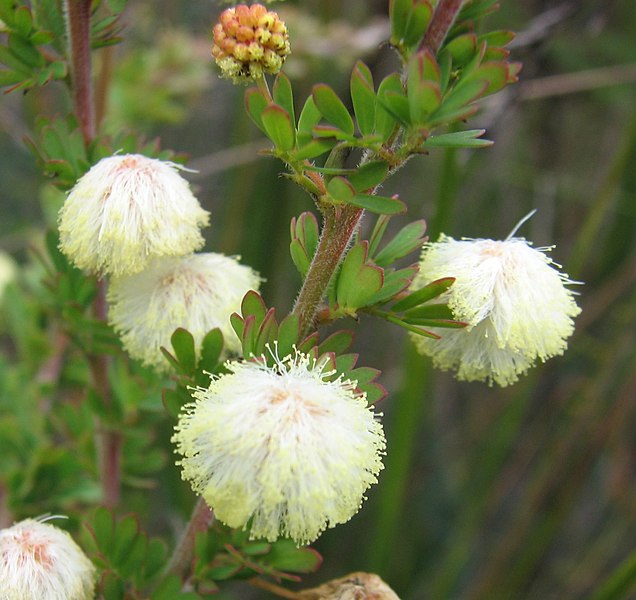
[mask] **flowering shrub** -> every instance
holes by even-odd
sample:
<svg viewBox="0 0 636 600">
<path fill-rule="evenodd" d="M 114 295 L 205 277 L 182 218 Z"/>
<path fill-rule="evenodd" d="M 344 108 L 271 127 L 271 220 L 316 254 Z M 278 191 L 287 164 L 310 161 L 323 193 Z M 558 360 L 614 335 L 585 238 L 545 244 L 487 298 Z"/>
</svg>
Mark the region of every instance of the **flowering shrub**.
<svg viewBox="0 0 636 600">
<path fill-rule="evenodd" d="M 2 256 L 9 301 L 39 331 L 10 341 L 27 364 L 7 378 L 8 397 L 24 386 L 27 408 L 14 404 L 0 438 L 8 459 L 0 474 L 0 597 L 14 599 L 197 599 L 244 582 L 290 599 L 398 597 L 376 574 L 355 573 L 293 591 L 291 585 L 319 569 L 323 557 L 307 545 L 366 509 L 366 495 L 383 486 L 383 470 L 392 458 L 391 438 L 385 434 L 382 400 L 391 394 L 392 411 L 415 423 L 418 411 L 404 404 L 394 376 L 360 364 L 351 327 L 370 330 L 381 320 L 393 325 L 422 355 L 407 367 L 424 381 L 427 361 L 463 380 L 510 386 L 538 364 L 565 352 L 580 310 L 571 280 L 549 256 L 550 247 L 535 247 L 523 237 L 456 239 L 437 229 L 429 240 L 426 222 L 417 218 L 409 194 L 389 192 L 392 177 L 405 166 L 440 152 L 475 151 L 493 144 L 469 124 L 486 99 L 515 84 L 522 65 L 509 59 L 510 32 L 483 30 L 494 4 L 489 0 L 391 0 L 383 22 L 391 60 L 379 65 L 354 61 L 346 94 L 326 83 L 312 83 L 304 97 L 293 76 L 294 29 L 281 14 L 259 3 L 224 8 L 212 28 L 209 59 L 227 87 L 240 84 L 246 115 L 284 175 L 307 199 L 306 210 L 291 219 L 288 264 L 303 280 L 288 312 L 271 304 L 263 278 L 249 262 L 221 253 L 221 239 L 203 234 L 211 215 L 197 198 L 187 161 L 136 134 L 112 131 L 95 76 L 107 88 L 111 55 L 98 54 L 121 40 L 126 0 L 0 1 L 3 39 L 0 82 L 10 90 L 36 91 L 55 80 L 72 108 L 70 115 L 41 117 L 27 143 L 44 175 L 50 178 L 52 226 L 37 244 L 38 262 L 23 273 Z M 48 509 L 69 514 L 68 533 L 38 517 Z M 264 202 L 264 212 L 280 221 L 284 208 Z M 390 484 L 386 486 L 399 508 L 406 491 Z M 259 224 L 267 236 L 279 233 L 269 222 Z M 386 520 L 399 538 L 395 511 Z M 240 205 L 227 213 L 247 218 Z M 398 560 L 402 549 L 385 544 Z M 263 176 L 259 183 L 264 196 L 269 184 Z M 278 264 L 273 252 L 262 261 Z"/>
</svg>

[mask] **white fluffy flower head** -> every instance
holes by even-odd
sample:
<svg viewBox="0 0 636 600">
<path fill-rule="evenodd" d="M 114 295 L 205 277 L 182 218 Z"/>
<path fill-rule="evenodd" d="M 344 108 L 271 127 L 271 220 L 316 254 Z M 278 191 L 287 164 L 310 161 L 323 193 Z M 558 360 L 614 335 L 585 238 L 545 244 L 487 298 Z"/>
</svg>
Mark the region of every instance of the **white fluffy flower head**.
<svg viewBox="0 0 636 600">
<path fill-rule="evenodd" d="M 355 391 L 356 384 L 341 377 L 329 382 L 330 372 L 302 353 L 296 352 L 268 367 L 262 362 L 227 362 L 229 373 L 213 379 L 207 389 L 199 388 L 194 391 L 195 402 L 187 406 L 178 423 L 173 439 L 181 456 L 182 475 L 213 509 L 220 520 L 232 527 L 249 527 L 251 537 L 263 537 L 272 541 L 283 535 L 303 544 L 315 540 L 324 529 L 349 520 L 359 509 L 369 486 L 377 481 L 385 440 L 382 428 L 363 394 Z"/>
<path fill-rule="evenodd" d="M 458 379 L 489 381 L 504 386 L 514 383 L 537 359 L 544 360 L 563 353 L 574 328 L 573 319 L 580 311 L 573 294 L 565 285 L 573 283 L 557 267 L 546 253 L 550 248 L 534 248 L 524 238 L 512 238 L 502 241 L 483 239 L 454 239 L 443 234 L 438 242 L 426 244 L 423 250 L 419 273 L 412 286 L 416 289 L 442 277 L 456 277 L 445 298 L 456 319 L 468 323 L 466 329 L 442 331 L 439 341 L 413 335 L 413 339 L 422 353 L 432 356 L 435 365 L 443 369 L 457 369 Z"/>
<path fill-rule="evenodd" d="M 38 520 L 26 519 L 6 529 L 0 530 L 0 598 L 6 600 L 92 600 L 94 596 L 95 567 L 67 532 L 56 527 Z"/>
<path fill-rule="evenodd" d="M 213 328 L 220 328 L 224 338 L 224 348 L 231 353 L 240 353 L 240 342 L 230 325 L 230 315 L 239 309 L 242 298 L 250 290 L 257 290 L 261 280 L 257 273 L 250 268 L 240 264 L 236 258 L 214 253 L 200 253 L 178 258 L 156 259 L 145 270 L 139 273 L 114 279 L 109 290 L 109 319 L 114 328 L 120 335 L 125 348 L 132 357 L 139 359 L 160 371 L 169 367 L 160 350 L 161 345 L 170 349 L 170 338 L 176 328 L 184 327 L 193 335 L 197 352 L 205 334 Z"/>
<path fill-rule="evenodd" d="M 190 190 L 188 182 L 179 174 L 180 165 L 139 155 L 115 155 L 101 160 L 80 178 L 68 195 L 59 216 L 60 248 L 77 267 L 99 274 L 123 275 L 137 272 L 143 269 L 152 258 L 164 256 L 182 256 L 200 248 L 204 242 L 199 229 L 208 223 L 209 215 L 200 205 Z"/>
</svg>

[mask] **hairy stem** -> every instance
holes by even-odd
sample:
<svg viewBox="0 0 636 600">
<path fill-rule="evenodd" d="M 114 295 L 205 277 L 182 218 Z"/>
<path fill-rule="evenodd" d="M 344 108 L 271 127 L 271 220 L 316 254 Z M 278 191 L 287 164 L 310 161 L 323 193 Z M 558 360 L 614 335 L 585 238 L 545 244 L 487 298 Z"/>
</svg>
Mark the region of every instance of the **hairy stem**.
<svg viewBox="0 0 636 600">
<path fill-rule="evenodd" d="M 324 225 L 319 243 L 301 290 L 294 306 L 293 313 L 299 317 L 301 338 L 308 334 L 313 328 L 315 318 L 330 281 L 346 251 L 352 236 L 364 212 L 362 209 L 348 205 L 340 207 L 329 207 L 325 210 Z"/>
<path fill-rule="evenodd" d="M 444 40 L 463 4 L 463 0 L 440 0 L 436 7 L 432 18 L 418 50 L 428 49 L 436 55 Z"/>
<path fill-rule="evenodd" d="M 177 575 L 183 582 L 190 576 L 194 552 L 196 534 L 207 530 L 212 524 L 214 520 L 214 514 L 202 498 L 199 498 L 194 508 L 190 519 L 183 533 L 166 568 L 165 574 L 168 575 L 172 574 Z"/>
<path fill-rule="evenodd" d="M 95 120 L 93 102 L 91 60 L 90 33 L 91 0 L 66 0 L 67 33 L 68 37 L 73 101 L 76 115 L 79 121 L 85 144 L 88 145 L 95 138 Z"/>
</svg>

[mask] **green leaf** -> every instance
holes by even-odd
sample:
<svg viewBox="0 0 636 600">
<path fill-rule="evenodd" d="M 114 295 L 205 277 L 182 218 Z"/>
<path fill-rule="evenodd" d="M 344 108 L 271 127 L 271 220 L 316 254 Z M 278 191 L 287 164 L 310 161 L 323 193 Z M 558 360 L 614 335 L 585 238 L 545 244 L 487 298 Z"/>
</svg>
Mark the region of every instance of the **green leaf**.
<svg viewBox="0 0 636 600">
<path fill-rule="evenodd" d="M 318 349 L 320 355 L 330 352 L 332 352 L 337 355 L 341 354 L 347 351 L 353 342 L 354 338 L 354 334 L 353 331 L 345 330 L 341 330 L 334 333 L 329 336 L 319 344 Z"/>
<path fill-rule="evenodd" d="M 441 91 L 438 83 L 429 81 L 421 81 L 409 86 L 408 93 L 409 119 L 414 125 L 426 125 L 429 115 L 435 111 L 441 104 Z"/>
<path fill-rule="evenodd" d="M 357 124 L 362 135 L 373 135 L 375 124 L 376 96 L 375 96 L 373 80 L 371 72 L 367 65 L 361 61 L 357 61 L 352 72 L 350 83 L 351 97 Z"/>
<path fill-rule="evenodd" d="M 487 147 L 493 145 L 492 140 L 481 139 L 477 139 L 486 132 L 482 129 L 471 130 L 449 133 L 435 136 L 431 136 L 424 142 L 423 147 L 467 148 L 474 147 Z"/>
<path fill-rule="evenodd" d="M 16 9 L 14 13 L 13 28 L 24 38 L 28 39 L 33 27 L 33 20 L 31 12 L 26 6 L 21 6 Z"/>
<path fill-rule="evenodd" d="M 332 198 L 341 202 L 347 202 L 355 195 L 356 191 L 350 182 L 345 177 L 337 176 L 331 179 L 327 185 L 327 191 Z"/>
<path fill-rule="evenodd" d="M 209 331 L 204 337 L 201 344 L 201 354 L 197 369 L 200 370 L 212 371 L 218 364 L 223 350 L 224 340 L 220 329 L 216 328 Z"/>
<path fill-rule="evenodd" d="M 375 188 L 384 181 L 388 173 L 388 164 L 383 161 L 372 161 L 364 164 L 348 177 L 349 181 L 354 188 L 356 192 L 361 192 Z"/>
<path fill-rule="evenodd" d="M 178 418 L 183 405 L 192 399 L 188 395 L 183 393 L 183 390 L 177 390 L 165 388 L 162 391 L 162 403 L 167 413 L 174 418 Z"/>
<path fill-rule="evenodd" d="M 371 235 L 369 237 L 369 252 L 370 256 L 375 256 L 378 247 L 383 237 L 391 217 L 388 215 L 380 215 L 377 219 Z M 377 262 L 374 257 L 374 262 Z"/>
<path fill-rule="evenodd" d="M 441 105 L 431 116 L 430 121 L 435 121 L 440 122 L 449 120 L 449 115 L 456 113 L 461 109 L 483 95 L 488 85 L 487 81 L 479 80 L 473 80 L 461 86 L 457 86 L 448 92 Z"/>
<path fill-rule="evenodd" d="M 347 254 L 338 275 L 336 291 L 336 300 L 339 306 L 347 311 L 353 311 L 367 305 L 369 299 L 381 289 L 384 280 L 382 268 L 367 264 L 368 250 L 368 242 L 364 241 L 352 247 Z"/>
<path fill-rule="evenodd" d="M 421 327 L 407 323 L 397 317 L 390 315 L 385 315 L 384 317 L 386 320 L 422 337 L 427 337 L 433 339 L 439 339 L 442 337 L 438 335 Z"/>
<path fill-rule="evenodd" d="M 421 40 L 432 17 L 433 12 L 433 8 L 431 4 L 428 0 L 415 0 L 412 2 L 413 6 L 406 26 L 404 37 L 404 44 L 408 47 L 412 47 Z"/>
<path fill-rule="evenodd" d="M 299 143 L 304 143 L 308 141 L 312 138 L 312 130 L 321 120 L 322 116 L 316 105 L 312 96 L 309 96 L 306 101 L 299 117 L 298 128 L 298 135 Z"/>
<path fill-rule="evenodd" d="M 293 314 L 290 314 L 282 320 L 278 329 L 278 350 L 281 356 L 285 356 L 291 353 L 294 345 L 298 344 L 299 330 L 299 320 L 297 315 Z"/>
<path fill-rule="evenodd" d="M 17 71 L 2 69 L 0 72 L 0 86 L 14 85 L 25 80 L 24 74 Z"/>
<path fill-rule="evenodd" d="M 394 296 L 408 288 L 411 284 L 414 277 L 418 271 L 417 266 L 413 266 L 395 271 L 386 269 L 384 270 L 384 282 L 380 291 L 372 297 L 369 304 L 371 305 L 390 301 Z"/>
<path fill-rule="evenodd" d="M 323 154 L 332 149 L 337 142 L 336 140 L 331 140 L 327 139 L 321 140 L 317 140 L 311 139 L 310 141 L 302 145 L 293 155 L 295 159 L 300 161 L 302 160 L 315 158 Z M 300 134 L 298 137 L 300 144 Z"/>
<path fill-rule="evenodd" d="M 322 563 L 322 557 L 318 552 L 310 548 L 298 548 L 295 543 L 290 540 L 282 539 L 275 542 L 267 556 L 267 563 L 277 570 L 304 573 L 311 573 L 316 571 Z"/>
<path fill-rule="evenodd" d="M 31 75 L 31 68 L 22 60 L 16 56 L 5 46 L 0 44 L 0 63 L 19 73 L 23 74 L 23 78 L 29 78 Z"/>
<path fill-rule="evenodd" d="M 266 133 L 273 142 L 277 150 L 285 152 L 292 150 L 295 144 L 295 130 L 292 124 L 289 113 L 281 107 L 275 104 L 269 104 L 261 113 L 262 122 Z"/>
<path fill-rule="evenodd" d="M 397 46 L 401 44 L 406 34 L 408 22 L 411 13 L 413 2 L 413 0 L 390 0 L 389 5 L 389 13 L 391 24 L 391 43 Z"/>
<path fill-rule="evenodd" d="M 243 335 L 241 339 L 243 356 L 247 358 L 255 355 L 255 348 L 258 325 L 257 326 L 255 315 L 249 315 L 244 322 L 244 326 Z"/>
<path fill-rule="evenodd" d="M 424 236 L 426 229 L 426 222 L 423 220 L 418 220 L 407 225 L 400 230 L 383 248 L 374 258 L 374 262 L 380 266 L 385 267 L 416 250 L 421 248 L 424 241 Z"/>
<path fill-rule="evenodd" d="M 373 195 L 361 194 L 357 194 L 347 200 L 347 203 L 370 211 L 374 213 L 391 215 L 406 212 L 406 205 L 402 201 L 395 197 L 388 197 Z"/>
<path fill-rule="evenodd" d="M 45 59 L 35 47 L 24 37 L 20 35 L 11 33 L 8 37 L 8 45 L 11 52 L 24 63 L 35 68 L 42 68 L 45 64 Z"/>
<path fill-rule="evenodd" d="M 276 77 L 273 87 L 273 97 L 275 104 L 276 104 L 284 109 L 290 117 L 291 123 L 295 123 L 295 118 L 293 94 L 291 82 L 283 72 L 280 72 Z"/>
<path fill-rule="evenodd" d="M 114 523 L 113 516 L 109 510 L 103 507 L 96 508 L 92 522 L 92 529 L 98 549 L 106 556 L 109 556 L 113 546 L 114 532 Z"/>
<path fill-rule="evenodd" d="M 401 91 L 399 92 L 387 91 L 382 97 L 378 96 L 378 103 L 396 120 L 405 126 L 409 126 L 411 123 L 409 99 Z"/>
<path fill-rule="evenodd" d="M 244 101 L 246 111 L 257 127 L 266 133 L 266 131 L 262 121 L 262 113 L 268 107 L 269 102 L 264 93 L 257 88 L 250 88 L 245 92 Z"/>
<path fill-rule="evenodd" d="M 509 76 L 508 65 L 503 62 L 488 61 L 483 63 L 463 80 L 457 85 L 467 85 L 474 81 L 487 82 L 483 96 L 492 94 L 504 88 L 509 81 Z"/>
<path fill-rule="evenodd" d="M 499 0 L 474 0 L 469 3 L 465 3 L 457 18 L 458 22 L 478 20 L 496 10 L 497 10 Z"/>
<path fill-rule="evenodd" d="M 137 520 L 132 516 L 126 516 L 115 526 L 115 536 L 113 550 L 110 557 L 113 564 L 117 566 L 121 566 L 126 564 L 128 553 L 131 547 L 139 534 L 139 526 Z"/>
<path fill-rule="evenodd" d="M 183 328 L 177 328 L 171 336 L 171 344 L 174 351 L 174 354 L 178 361 L 180 366 L 184 373 L 189 374 L 193 373 L 196 368 L 196 355 L 194 338 L 190 332 Z"/>
<path fill-rule="evenodd" d="M 111 11 L 115 13 L 121 13 L 124 9 L 128 1 L 129 0 L 107 0 L 108 5 Z"/>
<path fill-rule="evenodd" d="M 267 312 L 257 332 L 253 351 L 255 355 L 261 355 L 266 354 L 266 350 L 267 346 L 273 349 L 274 343 L 277 337 L 278 331 L 278 324 L 275 315 L 275 308 L 270 308 Z"/>
<path fill-rule="evenodd" d="M 453 320 L 453 314 L 449 307 L 445 304 L 424 304 L 405 311 L 403 315 L 404 320 L 408 322 L 412 322 L 411 319 L 440 319 Z"/>
<path fill-rule="evenodd" d="M 250 316 L 254 316 L 259 324 L 263 321 L 267 313 L 267 308 L 261 296 L 255 290 L 249 290 L 242 299 L 241 308 L 241 313 L 244 319 Z"/>
<path fill-rule="evenodd" d="M 309 259 L 313 258 L 318 243 L 319 235 L 319 227 L 317 219 L 313 213 L 307 211 L 302 213 L 298 218 L 292 218 L 290 225 L 292 240 L 298 240 L 301 246 Z"/>
<path fill-rule="evenodd" d="M 309 270 L 311 260 L 305 249 L 297 238 L 290 242 L 290 254 L 293 262 L 302 277 L 304 278 Z"/>
<path fill-rule="evenodd" d="M 346 134 L 352 136 L 355 128 L 351 116 L 346 108 L 333 89 L 325 84 L 316 84 L 312 90 L 312 96 L 316 106 L 326 121 L 330 123 Z"/>
<path fill-rule="evenodd" d="M 456 280 L 452 277 L 437 279 L 424 287 L 412 293 L 393 305 L 392 311 L 397 312 L 405 311 L 439 296 L 449 289 Z"/>
<path fill-rule="evenodd" d="M 510 43 L 515 37 L 515 33 L 507 30 L 497 30 L 485 33 L 478 36 L 479 42 L 486 42 L 489 47 L 504 47 Z"/>
<path fill-rule="evenodd" d="M 449 53 L 452 58 L 454 65 L 462 66 L 469 62 L 476 54 L 479 46 L 476 35 L 473 33 L 468 33 L 459 36 L 450 41 L 445 47 L 444 50 Z"/>
</svg>

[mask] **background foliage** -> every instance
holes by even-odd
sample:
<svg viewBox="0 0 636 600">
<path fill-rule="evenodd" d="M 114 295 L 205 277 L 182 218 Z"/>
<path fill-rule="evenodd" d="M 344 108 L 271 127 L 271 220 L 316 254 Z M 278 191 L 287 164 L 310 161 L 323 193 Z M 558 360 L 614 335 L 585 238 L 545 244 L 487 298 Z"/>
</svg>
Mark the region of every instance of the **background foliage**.
<svg viewBox="0 0 636 600">
<path fill-rule="evenodd" d="M 368 364 L 383 368 L 382 384 L 392 391 L 383 404 L 389 449 L 385 470 L 364 509 L 351 523 L 326 532 L 314 547 L 327 558 L 315 583 L 356 570 L 376 570 L 404 599 L 579 598 L 629 598 L 629 572 L 634 582 L 636 518 L 635 454 L 636 390 L 636 253 L 636 111 L 636 14 L 630 1 L 503 1 L 501 10 L 489 17 L 488 27 L 517 30 L 512 57 L 525 63 L 520 83 L 493 97 L 469 126 L 486 128 L 495 146 L 485 150 L 439 150 L 406 165 L 381 193 L 409 199 L 409 218 L 426 218 L 432 238 L 442 231 L 454 236 L 503 238 L 524 213 L 539 208 L 522 233 L 538 245 L 557 243 L 553 256 L 573 278 L 585 281 L 580 300 L 583 310 L 567 354 L 540 367 L 516 385 L 505 389 L 455 382 L 449 374 L 434 373 L 395 326 L 364 316 L 354 347 Z M 187 165 L 200 171 L 189 176 L 212 219 L 207 249 L 240 255 L 267 279 L 262 292 L 269 304 L 288 310 L 301 280 L 289 260 L 289 219 L 309 208 L 306 196 L 278 175 L 280 164 L 256 153 L 269 145 L 243 112 L 242 90 L 216 78 L 209 54 L 209 27 L 219 8 L 205 1 L 131 1 L 122 19 L 126 39 L 121 45 L 100 50 L 96 56 L 99 98 L 113 136 L 129 126 L 161 139 L 161 145 L 192 156 Z M 47 358 L 60 338 L 49 328 L 49 312 L 60 308 L 35 303 L 12 286 L 3 298 L 0 374 L 0 484 L 21 492 L 0 506 L 1 522 L 50 512 L 75 513 L 100 498 L 92 460 L 91 413 L 78 399 L 88 374 L 69 356 L 58 374 L 67 403 L 56 403 Z M 0 110 L 1 247 L 27 266 L 20 274 L 22 286 L 51 302 L 60 302 L 42 282 L 46 270 L 31 258 L 29 246 L 41 247 L 43 227 L 53 225 L 62 196 L 43 179 L 21 139 L 33 131 L 37 115 L 53 116 L 69 112 L 57 82 L 40 89 L 3 96 Z M 391 51 L 377 44 L 388 36 L 385 1 L 306 0 L 277 7 L 290 28 L 293 54 L 285 68 L 302 100 L 316 80 L 331 84 L 344 99 L 354 59 L 362 57 L 379 76 L 396 63 Z M 160 390 L 145 396 L 132 389 L 115 391 L 131 428 L 126 440 L 125 512 L 136 512 L 150 535 L 173 536 L 187 517 L 194 498 L 170 463 L 169 425 L 161 418 Z M 67 298 L 92 297 L 71 274 L 48 284 L 67 287 Z M 266 593 L 241 586 L 238 592 L 227 587 L 219 598 L 266 598 Z M 141 370 L 119 380 L 147 389 L 148 374 Z M 50 442 L 70 439 L 83 453 Z M 68 319 L 78 318 L 71 306 L 65 306 Z M 117 344 L 105 331 L 103 344 Z M 140 427 L 155 419 L 156 428 Z"/>
</svg>

